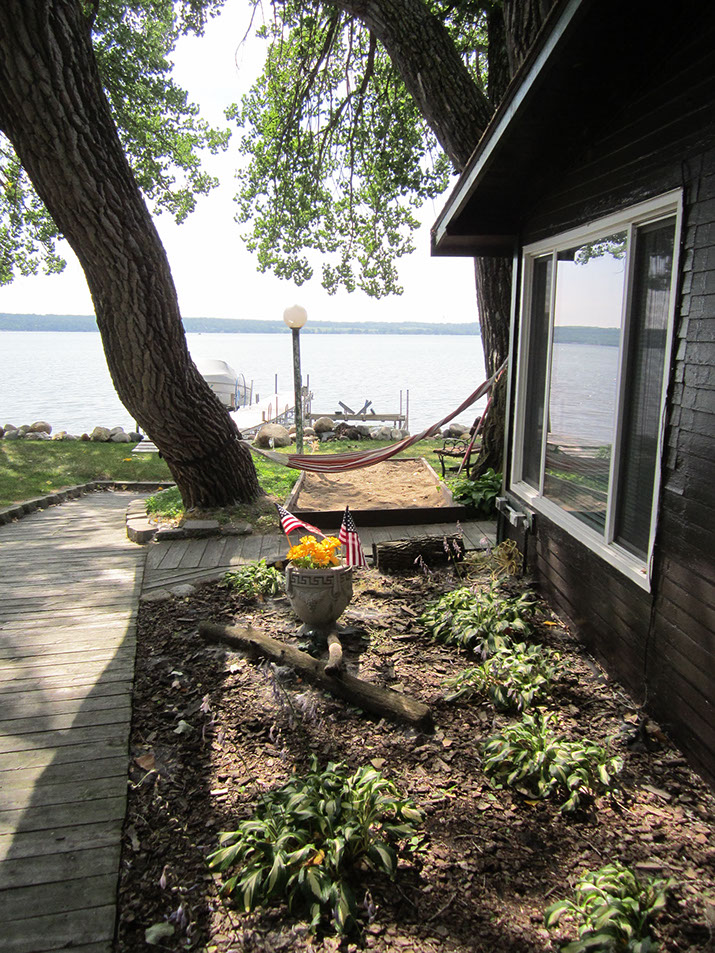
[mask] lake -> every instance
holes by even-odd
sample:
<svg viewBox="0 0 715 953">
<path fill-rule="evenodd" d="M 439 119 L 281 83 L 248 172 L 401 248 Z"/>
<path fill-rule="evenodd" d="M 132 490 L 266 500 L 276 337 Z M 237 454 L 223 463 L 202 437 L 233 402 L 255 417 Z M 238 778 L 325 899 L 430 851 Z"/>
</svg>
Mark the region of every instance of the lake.
<svg viewBox="0 0 715 953">
<path fill-rule="evenodd" d="M 409 390 L 409 427 L 415 434 L 449 413 L 485 379 L 480 336 L 302 334 L 301 339 L 301 364 L 304 383 L 309 378 L 314 411 L 331 413 L 339 409 L 338 400 L 357 410 L 369 399 L 377 413 L 398 413 L 402 391 L 404 404 Z M 132 418 L 120 403 L 108 373 L 99 333 L 37 332 L 0 332 L 0 424 L 11 423 L 19 425 L 41 419 L 50 422 L 54 431 L 85 432 L 98 425 L 133 428 Z M 276 334 L 186 334 L 192 357 L 224 359 L 239 372 L 262 398 L 274 393 L 277 374 L 279 391 L 293 391 L 291 335 L 287 332 Z M 469 427 L 486 402 L 482 401 L 458 419 Z"/>
<path fill-rule="evenodd" d="M 463 335 L 377 335 L 303 334 L 301 338 L 302 373 L 314 394 L 313 410 L 330 414 L 339 409 L 338 400 L 357 410 L 370 399 L 377 413 L 398 413 L 402 390 L 403 408 L 409 390 L 409 428 L 415 434 L 453 411 L 485 378 L 480 336 Z M 108 372 L 98 333 L 36 332 L 0 332 L 0 422 L 18 425 L 46 419 L 55 431 L 86 432 L 98 425 L 133 429 L 133 420 L 118 400 Z M 569 432 L 572 411 L 576 411 L 582 435 L 610 440 L 613 411 L 607 396 L 618 356 L 618 348 L 575 344 L 555 345 L 569 387 L 567 405 L 562 407 L 557 429 Z M 279 391 L 293 391 L 291 335 L 287 334 L 187 334 L 188 346 L 193 357 L 224 359 L 254 385 L 254 393 L 268 398 L 275 391 L 277 374 Z M 457 419 L 469 427 L 487 401 L 483 399 Z M 583 432 L 584 413 L 589 421 L 588 432 Z"/>
</svg>

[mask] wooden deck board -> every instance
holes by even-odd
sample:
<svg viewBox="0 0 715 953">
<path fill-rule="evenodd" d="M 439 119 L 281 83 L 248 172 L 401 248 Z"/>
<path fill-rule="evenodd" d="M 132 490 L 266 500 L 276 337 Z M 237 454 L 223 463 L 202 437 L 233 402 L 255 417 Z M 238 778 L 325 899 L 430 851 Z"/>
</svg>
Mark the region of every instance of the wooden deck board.
<svg viewBox="0 0 715 953">
<path fill-rule="evenodd" d="M 135 624 L 146 551 L 126 539 L 125 512 L 132 495 L 99 493 L 31 514 L 19 522 L 0 527 L 0 723 L 0 945 L 4 953 L 49 953 L 69 947 L 87 953 L 110 953 L 114 927 L 121 830 L 126 807 L 129 723 L 135 642 Z"/>
</svg>

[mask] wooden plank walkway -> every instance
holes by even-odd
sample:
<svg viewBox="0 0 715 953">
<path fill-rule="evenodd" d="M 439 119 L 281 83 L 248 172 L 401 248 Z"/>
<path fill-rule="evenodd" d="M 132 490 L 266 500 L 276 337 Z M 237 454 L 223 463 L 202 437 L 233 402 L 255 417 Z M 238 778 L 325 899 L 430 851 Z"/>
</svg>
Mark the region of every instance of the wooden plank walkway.
<svg viewBox="0 0 715 953">
<path fill-rule="evenodd" d="M 125 814 L 136 614 L 147 550 L 126 539 L 125 511 L 134 494 L 101 492 L 35 513 L 16 523 L 0 527 L 0 949 L 5 953 L 45 953 L 68 948 L 85 953 L 110 953 L 114 933 L 121 830 Z"/>
<path fill-rule="evenodd" d="M 269 562 L 284 558 L 287 551 L 287 544 L 285 535 L 222 537 L 207 539 L 170 540 L 150 543 L 145 570 L 143 592 L 147 594 L 179 584 L 187 584 L 217 578 L 232 568 L 262 558 Z M 390 526 L 359 528 L 359 534 L 366 556 L 370 559 L 373 543 L 406 538 L 428 534 L 448 535 L 457 531 L 457 523 L 438 523 L 415 526 Z M 465 521 L 460 523 L 466 550 L 484 549 L 483 539 L 487 539 L 490 545 L 496 545 L 496 523 L 488 521 Z"/>
</svg>

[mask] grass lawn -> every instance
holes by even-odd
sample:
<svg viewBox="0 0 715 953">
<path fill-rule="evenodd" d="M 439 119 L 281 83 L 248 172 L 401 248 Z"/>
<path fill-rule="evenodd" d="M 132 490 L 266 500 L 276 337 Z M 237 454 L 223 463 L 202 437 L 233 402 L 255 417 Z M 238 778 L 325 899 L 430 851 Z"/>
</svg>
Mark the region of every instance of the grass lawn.
<svg viewBox="0 0 715 953">
<path fill-rule="evenodd" d="M 2 440 L 0 444 L 0 505 L 7 505 L 47 494 L 70 486 L 98 480 L 171 482 L 171 475 L 165 462 L 153 454 L 131 454 L 132 444 L 53 441 L 43 442 L 8 441 Z M 269 496 L 285 500 L 299 475 L 298 471 L 282 467 L 258 456 L 254 456 L 260 483 Z M 321 445 L 319 453 L 372 449 L 387 445 L 388 441 L 341 442 L 337 445 L 332 442 Z M 421 442 L 400 456 L 424 456 L 439 473 L 439 462 L 433 451 L 441 445 L 441 439 Z M 285 453 L 293 452 L 295 448 L 285 448 Z"/>
</svg>

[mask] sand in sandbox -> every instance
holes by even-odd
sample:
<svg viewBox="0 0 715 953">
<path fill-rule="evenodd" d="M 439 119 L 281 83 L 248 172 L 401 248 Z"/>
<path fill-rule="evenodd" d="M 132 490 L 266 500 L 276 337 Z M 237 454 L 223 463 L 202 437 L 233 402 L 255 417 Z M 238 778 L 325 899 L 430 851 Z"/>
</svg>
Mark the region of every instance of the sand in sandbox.
<svg viewBox="0 0 715 953">
<path fill-rule="evenodd" d="M 354 510 L 411 508 L 418 507 L 442 507 L 450 505 L 444 497 L 441 487 L 421 460 L 404 460 L 400 461 L 387 461 L 362 469 L 332 474 L 305 472 L 305 479 L 296 504 L 296 509 L 328 511 L 344 509 L 347 504 Z"/>
</svg>

